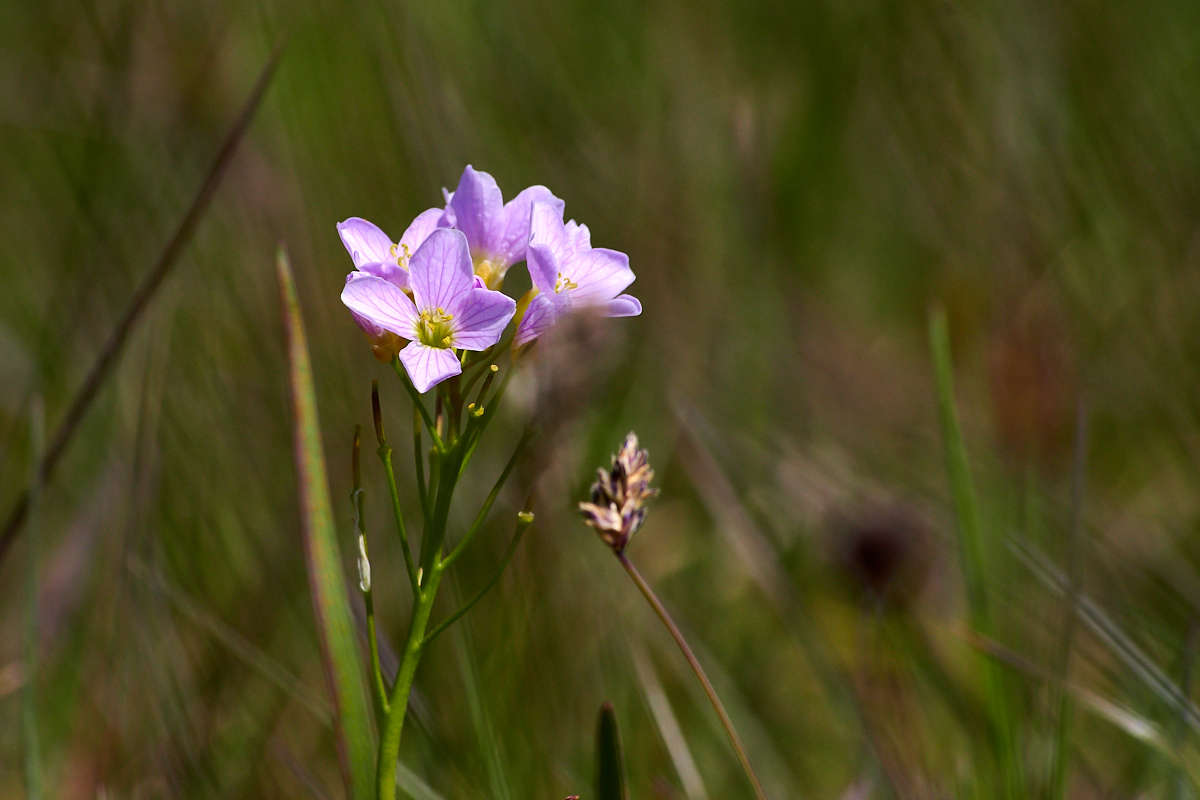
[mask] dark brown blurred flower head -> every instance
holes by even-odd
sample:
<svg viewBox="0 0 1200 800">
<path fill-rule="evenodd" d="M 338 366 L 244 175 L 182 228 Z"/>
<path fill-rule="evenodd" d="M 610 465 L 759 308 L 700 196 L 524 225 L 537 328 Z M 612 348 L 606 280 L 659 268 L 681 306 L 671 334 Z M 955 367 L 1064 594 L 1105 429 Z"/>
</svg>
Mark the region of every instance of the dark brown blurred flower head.
<svg viewBox="0 0 1200 800">
<path fill-rule="evenodd" d="M 916 510 L 903 503 L 869 503 L 856 510 L 839 512 L 830 521 L 834 557 L 854 589 L 876 601 L 895 608 L 906 608 L 920 593 L 927 581 L 935 556 L 933 539 L 927 523 Z"/>
<path fill-rule="evenodd" d="M 594 528 L 605 542 L 617 553 L 621 553 L 632 536 L 641 526 L 646 515 L 645 501 L 657 494 L 657 490 L 649 486 L 655 474 L 648 461 L 648 452 L 639 447 L 637 435 L 631 431 L 626 437 L 619 451 L 613 458 L 610 469 L 598 468 L 598 478 L 591 488 L 591 501 L 578 504 L 586 524 Z"/>
</svg>

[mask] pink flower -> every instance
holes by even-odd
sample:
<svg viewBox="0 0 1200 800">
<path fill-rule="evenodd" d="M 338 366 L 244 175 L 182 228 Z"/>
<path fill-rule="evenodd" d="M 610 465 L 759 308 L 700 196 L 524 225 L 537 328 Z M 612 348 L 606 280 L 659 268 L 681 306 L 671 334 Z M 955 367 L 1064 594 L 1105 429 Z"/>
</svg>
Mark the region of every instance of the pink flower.
<svg viewBox="0 0 1200 800">
<path fill-rule="evenodd" d="M 531 278 L 538 293 L 531 301 L 516 331 L 514 347 L 530 343 L 547 330 L 564 314 L 579 308 L 594 308 L 606 317 L 638 316 L 642 311 L 640 301 L 630 295 L 621 293 L 636 277 L 630 268 L 627 254 L 603 248 L 591 248 L 588 228 L 573 221 L 563 224 L 561 207 L 538 202 L 533 206 L 530 236 L 526 257 Z"/>
<path fill-rule="evenodd" d="M 462 371 L 457 350 L 482 351 L 495 344 L 514 314 L 515 302 L 499 292 L 480 287 L 474 274 L 467 237 L 460 230 L 437 228 L 428 234 L 409 261 L 407 271 L 412 298 L 394 282 L 363 270 L 349 278 L 341 296 L 343 302 L 358 318 L 410 341 L 399 355 L 415 387 L 422 393 L 443 380 Z"/>
</svg>

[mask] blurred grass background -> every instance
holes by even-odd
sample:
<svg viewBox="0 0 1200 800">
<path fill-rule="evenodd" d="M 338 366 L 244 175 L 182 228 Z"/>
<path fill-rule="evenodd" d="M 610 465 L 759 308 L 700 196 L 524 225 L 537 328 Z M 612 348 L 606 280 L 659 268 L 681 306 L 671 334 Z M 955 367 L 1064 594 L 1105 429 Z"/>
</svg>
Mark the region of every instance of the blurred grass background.
<svg viewBox="0 0 1200 800">
<path fill-rule="evenodd" d="M 349 555 L 350 436 L 370 415 L 370 378 L 380 377 L 393 439 L 410 429 L 408 401 L 389 369 L 376 363 L 337 296 L 350 264 L 333 225 L 361 215 L 396 236 L 471 164 L 494 175 L 508 198 L 534 182 L 549 186 L 602 245 L 629 253 L 644 315 L 548 342 L 467 475 L 460 496 L 482 499 L 526 416 L 550 416 L 537 521 L 504 579 L 423 661 L 401 759 L 447 799 L 587 796 L 596 709 L 614 701 L 635 797 L 749 797 L 720 729 L 665 633 L 572 506 L 631 427 L 650 450 L 664 492 L 629 552 L 674 612 L 722 693 L 773 798 L 1001 796 L 985 704 L 983 674 L 970 642 L 926 331 L 929 304 L 945 304 L 954 348 L 959 406 L 980 503 L 994 641 L 1001 648 L 1025 797 L 1191 796 L 1197 719 L 1188 697 L 1200 604 L 1200 7 L 1190 2 L 677 2 L 208 3 L 16 1 L 0 19 L 0 507 L 5 514 L 28 482 L 33 409 L 41 403 L 52 431 L 136 287 L 177 225 L 276 40 L 289 37 L 278 74 L 212 205 L 89 414 L 20 539 L 0 566 L 0 797 L 24 797 L 23 707 L 36 724 L 45 797 L 336 797 L 339 783 L 299 537 L 283 339 L 271 254 L 287 241 L 306 316 L 332 484 Z M 400 642 L 409 603 L 380 469 L 367 462 L 367 518 L 381 631 Z M 525 486 L 509 487 L 489 531 L 455 570 L 458 593 L 469 596 L 501 554 Z M 1067 625 L 1069 604 L 1027 562 L 1070 573 L 1105 622 Z M 1061 715 L 1061 679 L 1120 705 L 1128 725 L 1083 708 Z M 37 613 L 32 661 L 23 644 L 30 608 Z M 1085 487 L 1073 536 L 1072 476 Z M 1065 741 L 1065 781 L 1054 778 L 1057 741 Z M 1082 398 L 1087 446 L 1074 442 Z"/>
</svg>

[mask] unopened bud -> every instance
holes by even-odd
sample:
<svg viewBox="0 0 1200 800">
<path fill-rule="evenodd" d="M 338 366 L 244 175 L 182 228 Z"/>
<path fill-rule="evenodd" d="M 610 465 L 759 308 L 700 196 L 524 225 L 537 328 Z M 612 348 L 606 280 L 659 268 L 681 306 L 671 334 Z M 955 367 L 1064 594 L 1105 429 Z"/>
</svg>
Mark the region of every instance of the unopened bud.
<svg viewBox="0 0 1200 800">
<path fill-rule="evenodd" d="M 360 534 L 358 538 L 359 555 L 358 558 L 358 568 L 360 580 L 360 587 L 365 594 L 371 591 L 371 570 L 366 548 L 365 535 Z"/>
<path fill-rule="evenodd" d="M 378 381 L 373 379 L 372 384 L 372 409 L 374 426 L 377 439 L 380 447 L 386 447 L 386 440 L 383 426 Z"/>
<path fill-rule="evenodd" d="M 531 524 L 534 520 L 534 513 L 531 511 L 520 511 L 517 516 L 520 523 L 526 525 Z"/>
</svg>

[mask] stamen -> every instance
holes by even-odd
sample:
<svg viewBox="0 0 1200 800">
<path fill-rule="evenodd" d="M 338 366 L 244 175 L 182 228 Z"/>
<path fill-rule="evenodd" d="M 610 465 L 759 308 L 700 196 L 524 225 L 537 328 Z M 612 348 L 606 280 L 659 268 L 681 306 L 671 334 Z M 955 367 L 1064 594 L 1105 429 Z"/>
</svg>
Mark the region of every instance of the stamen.
<svg viewBox="0 0 1200 800">
<path fill-rule="evenodd" d="M 576 289 L 578 288 L 578 284 L 569 278 L 564 276 L 560 271 L 556 277 L 555 290 L 556 294 L 566 291 Z"/>
</svg>

